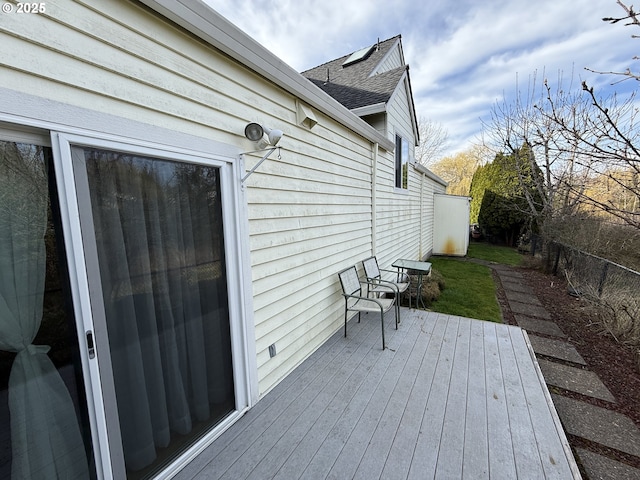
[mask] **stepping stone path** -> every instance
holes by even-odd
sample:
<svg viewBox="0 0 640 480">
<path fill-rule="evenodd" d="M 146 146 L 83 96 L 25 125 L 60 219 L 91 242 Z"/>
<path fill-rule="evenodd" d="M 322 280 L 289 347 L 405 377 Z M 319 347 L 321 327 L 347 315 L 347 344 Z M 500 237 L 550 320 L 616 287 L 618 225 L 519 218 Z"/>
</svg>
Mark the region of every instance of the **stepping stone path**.
<svg viewBox="0 0 640 480">
<path fill-rule="evenodd" d="M 589 397 L 615 405 L 616 399 L 588 365 L 545 309 L 521 273 L 508 266 L 490 264 L 498 275 L 504 289 L 508 305 L 518 325 L 527 331 L 545 381 L 550 386 L 580 394 L 586 400 L 578 400 L 567 395 L 552 394 L 553 403 L 568 436 L 586 439 L 591 444 L 598 444 L 606 447 L 606 451 L 616 450 L 623 453 L 623 458 L 636 457 L 640 460 L 640 431 L 631 419 L 610 409 L 600 407 L 588 402 Z M 640 469 L 580 446 L 574 450 L 586 480 L 611 480 L 640 479 Z"/>
</svg>

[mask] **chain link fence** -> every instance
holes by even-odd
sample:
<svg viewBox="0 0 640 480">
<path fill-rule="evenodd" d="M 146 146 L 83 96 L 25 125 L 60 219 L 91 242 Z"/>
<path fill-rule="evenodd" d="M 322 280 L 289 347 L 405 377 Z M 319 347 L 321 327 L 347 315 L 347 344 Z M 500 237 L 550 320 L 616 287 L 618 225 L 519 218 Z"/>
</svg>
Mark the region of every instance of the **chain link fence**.
<svg viewBox="0 0 640 480">
<path fill-rule="evenodd" d="M 617 340 L 634 345 L 640 349 L 640 273 L 628 268 L 602 258 L 559 243 L 552 242 L 547 245 L 546 259 L 548 268 L 556 275 L 560 274 L 566 277 L 569 287 L 569 293 L 578 296 L 583 296 L 602 305 L 607 313 L 605 320 L 605 326 Z"/>
</svg>

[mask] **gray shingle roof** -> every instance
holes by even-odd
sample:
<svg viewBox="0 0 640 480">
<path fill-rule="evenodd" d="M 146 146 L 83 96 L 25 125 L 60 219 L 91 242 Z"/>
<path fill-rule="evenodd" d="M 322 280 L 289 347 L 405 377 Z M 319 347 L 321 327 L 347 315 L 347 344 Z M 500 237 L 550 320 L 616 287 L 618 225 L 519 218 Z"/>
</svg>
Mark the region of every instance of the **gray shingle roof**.
<svg viewBox="0 0 640 480">
<path fill-rule="evenodd" d="M 381 73 L 370 75 L 393 46 L 394 46 L 401 36 L 397 36 L 378 43 L 369 56 L 362 60 L 344 67 L 343 64 L 350 54 L 344 56 L 301 73 L 316 85 L 345 106 L 350 109 L 387 102 L 397 86 L 408 67 L 407 65 Z"/>
</svg>

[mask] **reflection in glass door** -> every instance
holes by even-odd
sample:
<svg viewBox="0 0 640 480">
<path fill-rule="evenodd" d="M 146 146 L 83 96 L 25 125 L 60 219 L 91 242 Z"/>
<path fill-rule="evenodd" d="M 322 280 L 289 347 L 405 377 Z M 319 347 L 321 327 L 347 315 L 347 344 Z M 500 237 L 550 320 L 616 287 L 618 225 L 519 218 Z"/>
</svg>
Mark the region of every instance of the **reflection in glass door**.
<svg viewBox="0 0 640 480">
<path fill-rule="evenodd" d="M 71 147 L 77 181 L 88 187 L 89 202 L 80 202 L 84 243 L 95 245 L 99 269 L 99 288 L 102 294 L 123 454 L 128 478 L 148 478 L 162 469 L 235 409 L 235 403 L 223 228 L 220 173 L 217 167 L 184 163 L 82 147 Z"/>
<path fill-rule="evenodd" d="M 70 306 L 67 269 L 60 245 L 61 234 L 55 187 L 51 173 L 51 149 L 41 146 L 0 140 L 0 479 L 51 479 L 56 478 L 79 479 L 95 478 L 93 467 L 90 428 L 88 421 L 74 315 Z"/>
</svg>

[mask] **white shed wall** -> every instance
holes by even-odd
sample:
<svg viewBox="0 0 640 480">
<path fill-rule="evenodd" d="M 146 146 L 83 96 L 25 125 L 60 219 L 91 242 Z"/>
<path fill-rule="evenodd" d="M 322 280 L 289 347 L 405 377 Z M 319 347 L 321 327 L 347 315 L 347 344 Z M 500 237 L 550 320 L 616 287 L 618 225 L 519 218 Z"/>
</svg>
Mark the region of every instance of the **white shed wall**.
<svg viewBox="0 0 640 480">
<path fill-rule="evenodd" d="M 437 255 L 466 256 L 469 242 L 469 222 L 470 198 L 464 196 L 444 195 L 434 195 L 434 216 L 435 228 L 433 238 L 433 253 Z"/>
</svg>

